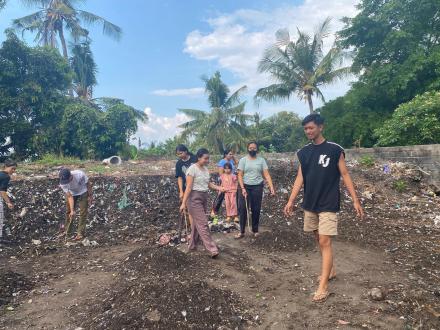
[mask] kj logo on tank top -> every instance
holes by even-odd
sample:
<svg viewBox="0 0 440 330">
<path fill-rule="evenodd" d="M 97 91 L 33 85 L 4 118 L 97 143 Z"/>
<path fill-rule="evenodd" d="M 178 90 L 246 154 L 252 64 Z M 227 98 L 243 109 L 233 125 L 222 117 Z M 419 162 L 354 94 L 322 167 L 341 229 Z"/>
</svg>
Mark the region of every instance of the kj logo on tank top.
<svg viewBox="0 0 440 330">
<path fill-rule="evenodd" d="M 328 156 L 324 154 L 323 156 L 322 153 L 319 157 L 319 159 L 318 164 L 325 168 L 328 167 L 328 166 L 330 162 L 330 157 L 328 157 Z"/>
</svg>

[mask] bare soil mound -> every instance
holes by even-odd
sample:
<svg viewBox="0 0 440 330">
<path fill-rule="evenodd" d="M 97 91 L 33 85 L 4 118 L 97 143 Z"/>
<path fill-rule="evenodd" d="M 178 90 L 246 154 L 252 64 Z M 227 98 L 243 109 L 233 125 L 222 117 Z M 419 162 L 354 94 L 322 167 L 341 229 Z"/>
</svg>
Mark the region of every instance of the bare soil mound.
<svg viewBox="0 0 440 330">
<path fill-rule="evenodd" d="M 252 241 L 251 244 L 261 250 L 269 252 L 275 252 L 280 251 L 284 252 L 307 251 L 312 250 L 317 247 L 312 235 L 308 235 L 303 233 L 300 229 L 296 230 L 290 230 L 275 228 L 272 231 L 262 232 L 258 238 L 258 239 Z"/>
<path fill-rule="evenodd" d="M 115 285 L 101 296 L 96 298 L 103 303 L 90 305 L 86 313 L 90 316 L 81 326 L 92 329 L 168 329 L 172 328 L 185 329 L 212 329 L 241 327 L 249 317 L 243 303 L 238 296 L 228 290 L 222 290 L 214 287 L 203 280 L 205 276 L 203 262 L 200 258 L 191 257 L 174 248 L 145 247 L 131 253 L 122 264 L 120 274 Z"/>
</svg>

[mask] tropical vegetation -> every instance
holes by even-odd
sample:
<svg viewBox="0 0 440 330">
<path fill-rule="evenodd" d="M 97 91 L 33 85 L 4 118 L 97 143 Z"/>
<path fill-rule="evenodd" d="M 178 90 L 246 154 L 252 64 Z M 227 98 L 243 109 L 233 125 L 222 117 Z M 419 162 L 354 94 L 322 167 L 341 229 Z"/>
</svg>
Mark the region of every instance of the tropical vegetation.
<svg viewBox="0 0 440 330">
<path fill-rule="evenodd" d="M 297 95 L 301 99 L 307 101 L 310 113 L 314 113 L 313 97 L 317 97 L 323 101 L 326 101 L 321 90 L 322 86 L 330 84 L 350 74 L 350 67 L 342 67 L 344 62 L 345 52 L 335 44 L 327 53 L 324 53 L 324 40 L 329 34 L 331 19 L 327 18 L 318 28 L 316 32 L 313 36 L 303 32 L 298 29 L 298 35 L 296 40 L 292 40 L 289 31 L 285 29 L 278 30 L 276 34 L 276 43 L 264 51 L 264 55 L 259 64 L 258 69 L 260 73 L 268 73 L 270 77 L 275 83 L 258 90 L 255 96 L 257 101 L 265 100 L 271 102 L 289 100 L 293 95 Z"/>
<path fill-rule="evenodd" d="M 92 52 L 92 38 L 87 28 L 92 25 L 101 25 L 105 34 L 119 40 L 122 34 L 121 28 L 99 16 L 81 9 L 82 0 L 19 0 L 24 4 L 39 9 L 33 14 L 14 20 L 12 28 L 6 31 L 7 38 L 0 47 L 0 157 L 11 155 L 18 159 L 65 158 L 101 158 L 114 154 L 135 158 L 153 156 L 174 155 L 175 145 L 185 142 L 192 150 L 204 146 L 219 154 L 228 148 L 243 151 L 248 140 L 256 140 L 265 152 L 287 152 L 296 150 L 305 143 L 301 125 L 301 118 L 289 108 L 264 118 L 259 112 L 252 115 L 247 112 L 244 97 L 246 85 L 232 92 L 217 71 L 210 77 L 202 76 L 209 108 L 203 110 L 183 108 L 178 110 L 190 119 L 181 126 L 181 134 L 162 142 L 150 142 L 146 145 L 139 140 L 136 148 L 132 139 L 140 121 L 148 120 L 147 116 L 116 97 L 100 98 L 95 95 L 98 67 Z M 324 20 L 313 35 L 298 29 L 294 37 L 285 28 L 277 31 L 274 44 L 265 50 L 258 65 L 258 71 L 273 81 L 271 85 L 258 89 L 254 97 L 256 103 L 285 101 L 297 96 L 308 103 L 309 113 L 318 112 L 326 118 L 326 137 L 346 147 L 389 146 L 440 143 L 440 22 L 439 18 L 440 5 L 439 1 L 388 0 L 359 0 L 357 16 L 343 19 L 344 26 L 337 34 L 336 41 L 330 48 L 323 43 L 329 35 L 331 19 Z M 345 95 L 326 102 L 323 88 L 350 74 L 354 74 L 357 78 Z M 36 46 L 29 46 L 17 36 L 17 32 L 34 34 Z M 316 99 L 323 101 L 324 105 L 316 109 L 314 105 Z M 351 66 L 347 66 L 347 53 L 351 53 Z M 8 1 L 0 0 L 0 11 Z"/>
<path fill-rule="evenodd" d="M 23 33 L 26 32 L 35 33 L 35 41 L 44 46 L 56 47 L 60 42 L 64 58 L 68 60 L 68 48 L 66 38 L 67 31 L 72 39 L 75 43 L 85 40 L 89 40 L 89 32 L 85 27 L 85 25 L 101 24 L 104 34 L 119 40 L 122 34 L 122 29 L 116 25 L 97 15 L 80 9 L 75 6 L 84 1 L 76 0 L 20 0 L 30 6 L 36 6 L 41 8 L 38 11 L 24 17 L 13 20 L 14 27 Z"/>
<path fill-rule="evenodd" d="M 117 98 L 94 98 L 93 91 L 98 82 L 96 76 L 98 68 L 94 60 L 89 33 L 83 25 L 98 23 L 102 24 L 104 33 L 119 39 L 121 32 L 120 28 L 100 17 L 74 7 L 82 1 L 72 0 L 22 0 L 25 4 L 42 7 L 39 11 L 26 17 L 14 20 L 14 30 L 10 29 L 6 31 L 7 38 L 0 47 L 0 157 L 12 156 L 18 160 L 43 158 L 49 154 L 58 157 L 76 157 L 85 159 L 103 158 L 117 153 L 128 158 L 132 153 L 130 138 L 137 130 L 138 122 L 147 120 L 147 116 Z M 37 47 L 29 47 L 14 32 L 18 30 L 36 32 Z M 67 51 L 66 30 L 73 42 L 70 46 L 70 58 Z M 61 41 L 61 55 L 57 46 Z M 2 0 L 0 8 L 6 4 Z"/>
<path fill-rule="evenodd" d="M 358 4 L 359 12 L 353 19 L 345 18 L 345 28 L 339 32 L 341 47 L 354 51 L 352 70 L 358 74 L 359 79 L 345 95 L 327 103 L 318 110 L 327 120 L 327 137 L 347 147 L 356 146 L 370 147 L 376 144 L 384 145 L 407 144 L 410 140 L 402 139 L 385 139 L 384 130 L 391 127 L 384 123 L 387 119 L 400 116 L 394 112 L 401 112 L 408 107 L 398 110 L 400 105 L 409 102 L 416 97 L 430 91 L 440 91 L 440 21 L 438 17 L 440 6 L 439 1 L 383 0 L 363 0 Z M 429 143 L 422 135 L 413 138 L 411 144 Z M 417 119 L 425 123 L 420 125 L 430 127 L 430 118 L 421 117 Z M 436 94 L 426 94 L 424 99 L 429 98 Z M 439 141 L 438 136 L 430 141 Z M 399 134 L 407 134 L 401 130 Z M 383 132 L 378 135 L 374 132 Z"/>
<path fill-rule="evenodd" d="M 211 77 L 201 77 L 205 84 L 205 91 L 208 97 L 208 102 L 210 107 L 209 111 L 190 109 L 178 109 L 192 119 L 181 125 L 182 130 L 182 137 L 185 139 L 193 137 L 196 144 L 201 142 L 206 143 L 216 152 L 222 153 L 227 148 L 242 148 L 245 139 L 249 134 L 247 124 L 252 118 L 244 113 L 245 107 L 245 102 L 240 101 L 241 94 L 246 90 L 246 86 L 243 86 L 231 94 L 229 87 L 221 80 L 221 73 L 217 72 Z"/>
</svg>

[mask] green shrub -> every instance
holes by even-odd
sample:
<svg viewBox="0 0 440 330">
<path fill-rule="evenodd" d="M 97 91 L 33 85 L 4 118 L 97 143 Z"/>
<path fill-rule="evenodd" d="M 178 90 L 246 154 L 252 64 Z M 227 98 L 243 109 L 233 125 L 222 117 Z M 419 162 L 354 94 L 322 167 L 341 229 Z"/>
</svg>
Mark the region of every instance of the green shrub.
<svg viewBox="0 0 440 330">
<path fill-rule="evenodd" d="M 375 134 L 378 138 L 378 146 L 397 146 L 440 143 L 440 92 L 427 92 L 418 96 L 408 102 L 400 105 L 394 112 L 391 119 L 387 120 L 379 129 L 375 130 Z"/>
<path fill-rule="evenodd" d="M 365 155 L 360 158 L 359 162 L 362 166 L 369 167 L 373 167 L 375 164 L 375 160 L 372 156 L 368 155 Z"/>
<path fill-rule="evenodd" d="M 48 166 L 52 166 L 71 165 L 78 165 L 84 162 L 78 158 L 73 157 L 61 156 L 54 154 L 44 154 L 40 159 L 36 160 L 36 164 Z"/>
<path fill-rule="evenodd" d="M 119 156 L 124 160 L 129 160 L 129 159 L 133 160 L 137 160 L 138 158 L 138 150 L 135 145 L 130 145 L 126 144 L 126 145 L 122 147 L 121 151 L 119 152 Z"/>
<path fill-rule="evenodd" d="M 397 191 L 401 193 L 407 190 L 407 185 L 406 181 L 402 179 L 397 179 L 399 180 L 394 181 L 393 186 L 393 188 Z"/>
</svg>

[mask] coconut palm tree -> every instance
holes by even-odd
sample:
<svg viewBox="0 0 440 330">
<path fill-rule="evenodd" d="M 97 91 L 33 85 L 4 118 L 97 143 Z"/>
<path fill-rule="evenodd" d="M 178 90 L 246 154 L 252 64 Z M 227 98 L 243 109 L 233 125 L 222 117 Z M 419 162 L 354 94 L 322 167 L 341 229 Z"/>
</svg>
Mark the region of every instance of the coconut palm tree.
<svg viewBox="0 0 440 330">
<path fill-rule="evenodd" d="M 96 74 L 97 72 L 97 66 L 94 60 L 93 55 L 90 48 L 90 43 L 91 42 L 87 41 L 79 44 L 74 44 L 71 49 L 72 55 L 70 59 L 70 64 L 72 69 L 75 74 L 73 80 L 74 91 L 79 98 L 85 101 L 91 101 L 93 94 L 93 89 L 97 84 Z"/>
<path fill-rule="evenodd" d="M 345 54 L 342 49 L 334 45 L 325 55 L 323 51 L 323 41 L 329 34 L 329 28 L 331 19 L 327 18 L 319 27 L 313 36 L 305 33 L 298 30 L 298 37 L 296 41 L 291 40 L 289 32 L 285 29 L 277 31 L 276 36 L 277 42 L 266 50 L 258 68 L 260 73 L 268 73 L 274 81 L 272 85 L 259 89 L 255 96 L 257 102 L 264 100 L 271 102 L 289 100 L 292 95 L 297 94 L 300 99 L 304 99 L 308 102 L 310 113 L 314 112 L 313 102 L 312 97 L 317 97 L 325 101 L 323 94 L 320 88 L 348 75 L 350 72 L 350 67 L 342 67 Z"/>
<path fill-rule="evenodd" d="M 6 0 L 0 0 L 0 10 L 2 10 L 6 5 Z"/>
<path fill-rule="evenodd" d="M 101 17 L 86 11 L 80 10 L 74 6 L 84 0 L 20 0 L 30 6 L 39 6 L 40 8 L 37 12 L 13 21 L 13 26 L 17 29 L 23 32 L 28 31 L 32 33 L 36 33 L 35 41 L 45 46 L 57 47 L 59 38 L 62 48 L 63 56 L 68 60 L 68 52 L 65 31 L 69 33 L 74 42 L 78 42 L 82 39 L 88 39 L 89 32 L 83 26 L 83 24 L 89 25 L 98 24 L 102 25 L 104 34 L 119 40 L 122 34 L 121 28 L 113 24 Z"/>
<path fill-rule="evenodd" d="M 240 96 L 246 89 L 245 85 L 230 95 L 230 88 L 221 80 L 220 72 L 216 72 L 211 78 L 201 77 L 205 84 L 205 91 L 208 97 L 208 101 L 211 108 L 209 112 L 192 109 L 178 109 L 192 119 L 181 125 L 183 129 L 182 138 L 186 138 L 193 137 L 208 144 L 214 151 L 222 153 L 228 147 L 237 148 L 241 147 L 243 139 L 248 134 L 247 123 L 251 118 L 251 116 L 244 114 L 245 102 L 240 102 Z"/>
</svg>

